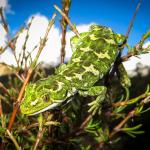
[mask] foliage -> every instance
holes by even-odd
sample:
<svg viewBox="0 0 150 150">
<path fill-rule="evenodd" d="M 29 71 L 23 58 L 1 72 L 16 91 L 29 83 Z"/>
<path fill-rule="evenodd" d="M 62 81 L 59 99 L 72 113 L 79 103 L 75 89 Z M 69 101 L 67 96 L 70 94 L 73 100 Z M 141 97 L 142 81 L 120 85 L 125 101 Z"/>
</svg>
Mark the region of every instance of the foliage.
<svg viewBox="0 0 150 150">
<path fill-rule="evenodd" d="M 109 74 L 107 79 L 108 89 L 106 100 L 94 114 L 89 112 L 90 108 L 90 104 L 95 102 L 93 97 L 88 97 L 84 98 L 77 94 L 73 97 L 71 101 L 54 110 L 45 112 L 35 116 L 26 116 L 20 113 L 18 109 L 22 100 L 25 88 L 29 81 L 29 78 L 33 83 L 40 78 L 46 77 L 50 74 L 46 73 L 46 69 L 39 66 L 36 67 L 37 60 L 47 40 L 47 35 L 53 22 L 53 17 L 48 28 L 44 39 L 41 39 L 39 52 L 35 60 L 30 60 L 30 55 L 27 57 L 23 57 L 21 61 L 16 59 L 18 66 L 17 68 L 10 68 L 13 70 L 11 75 L 1 77 L 0 84 L 0 130 L 1 144 L 0 148 L 5 149 L 40 149 L 44 150 L 51 149 L 82 149 L 80 150 L 103 149 L 108 148 L 122 140 L 121 134 L 126 134 L 134 137 L 145 132 L 141 130 L 141 124 L 133 125 L 131 119 L 139 116 L 149 111 L 150 107 L 147 105 L 150 101 L 150 88 L 148 84 L 146 90 L 142 94 L 131 97 L 131 88 L 122 87 L 119 79 L 113 74 L 113 76 Z M 143 48 L 144 41 L 150 36 L 150 30 L 148 30 L 142 37 L 140 41 L 133 48 L 127 44 L 124 45 L 128 48 L 128 55 L 119 58 L 119 61 L 124 61 L 134 55 L 138 55 L 150 51 L 149 47 Z M 65 37 L 67 26 L 68 24 L 74 32 L 78 34 L 77 31 L 68 19 L 68 14 L 69 10 L 65 11 L 66 7 L 68 10 L 70 6 L 70 0 L 66 1 L 62 0 L 64 14 L 61 21 L 62 31 L 64 33 L 62 37 L 62 47 L 61 62 L 63 63 L 64 59 Z M 12 49 L 15 55 L 14 47 L 17 38 L 22 31 L 21 29 L 8 43 L 8 46 Z M 26 63 L 27 59 L 31 61 L 31 68 L 23 68 L 23 64 L 18 61 Z M 1 53 L 7 48 L 0 48 Z M 50 68 L 52 73 L 55 68 Z M 28 26 L 28 32 L 32 22 Z M 27 34 L 26 41 L 29 39 Z M 6 27 L 8 25 L 3 22 Z M 25 48 L 26 43 L 25 41 L 24 46 Z M 1 15 L 2 17 L 2 10 Z"/>
</svg>

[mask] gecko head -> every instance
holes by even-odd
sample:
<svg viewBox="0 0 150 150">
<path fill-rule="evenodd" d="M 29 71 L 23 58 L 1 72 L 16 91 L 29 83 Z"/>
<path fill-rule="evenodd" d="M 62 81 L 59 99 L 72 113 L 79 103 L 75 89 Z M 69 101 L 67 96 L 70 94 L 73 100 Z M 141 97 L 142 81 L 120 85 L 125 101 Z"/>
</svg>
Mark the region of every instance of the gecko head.
<svg viewBox="0 0 150 150">
<path fill-rule="evenodd" d="M 121 45 L 125 44 L 126 40 L 126 37 L 124 35 L 120 34 L 115 34 L 115 37 L 117 42 L 119 46 L 123 46 Z"/>
<path fill-rule="evenodd" d="M 50 99 L 50 93 L 48 89 L 46 89 L 44 90 L 42 86 L 40 87 L 35 84 L 29 84 L 26 88 L 24 97 L 23 101 L 20 106 L 20 109 L 23 114 L 30 115 L 34 115 L 40 113 L 49 109 L 51 109 L 58 105 L 58 103 L 54 103 L 52 99 Z"/>
</svg>

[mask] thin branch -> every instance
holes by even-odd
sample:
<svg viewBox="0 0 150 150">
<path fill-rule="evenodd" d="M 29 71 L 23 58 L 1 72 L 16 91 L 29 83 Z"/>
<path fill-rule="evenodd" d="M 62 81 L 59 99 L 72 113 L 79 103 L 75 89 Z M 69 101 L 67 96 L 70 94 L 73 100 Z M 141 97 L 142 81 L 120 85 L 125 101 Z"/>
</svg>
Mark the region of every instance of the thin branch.
<svg viewBox="0 0 150 150">
<path fill-rule="evenodd" d="M 137 107 L 136 107 L 131 111 L 130 111 L 126 117 L 115 127 L 111 133 L 110 133 L 109 137 L 111 140 L 113 136 L 117 134 L 115 133 L 117 133 L 122 130 L 119 130 L 123 127 L 128 120 L 138 114 L 137 109 Z M 145 93 L 144 94 L 139 96 L 141 98 L 142 98 L 144 99 L 140 102 L 139 107 L 141 106 L 142 107 L 146 104 L 150 102 L 150 94 L 149 96 L 150 92 L 149 94 L 148 92 L 146 96 Z"/>
<path fill-rule="evenodd" d="M 0 10 L 0 14 L 3 26 L 7 34 L 9 32 L 7 23 L 4 17 L 3 12 L 3 8 L 1 6 Z"/>
<path fill-rule="evenodd" d="M 121 57 L 121 51 L 124 47 L 127 42 L 129 35 L 130 32 L 133 26 L 135 19 L 136 16 L 138 12 L 141 5 L 142 0 L 139 0 L 138 4 L 129 24 L 126 34 L 125 33 L 126 39 L 125 43 L 123 43 L 123 46 L 122 46 L 119 54 L 116 60 L 112 70 L 109 75 L 108 80 L 109 81 L 110 81 L 117 69 L 119 65 L 122 61 L 122 60 L 126 60 L 130 57 L 134 55 L 133 53 L 129 53 L 129 54 L 123 57 Z M 130 111 L 126 117 L 116 126 L 110 134 L 109 136 L 110 140 L 118 131 L 132 116 L 133 118 L 133 116 L 136 111 L 135 110 L 131 110 L 133 111 Z M 102 146 L 103 147 L 105 146 L 104 141 L 102 142 L 100 141 L 98 145 L 98 147 Z"/>
<path fill-rule="evenodd" d="M 54 7 L 64 18 L 70 27 L 73 32 L 79 37 L 80 37 L 79 33 L 72 23 L 71 22 L 68 17 L 69 16 L 65 16 L 67 15 L 63 12 L 61 10 L 57 5 L 54 5 Z"/>
<path fill-rule="evenodd" d="M 3 110 L 2 106 L 1 97 L 0 98 L 0 111 L 1 123 L 3 129 L 5 126 L 4 119 Z"/>
<path fill-rule="evenodd" d="M 134 13 L 129 24 L 127 31 L 125 35 L 126 36 L 126 40 L 123 44 L 120 49 L 120 51 L 117 57 L 111 72 L 110 73 L 108 78 L 107 76 L 108 79 L 106 80 L 110 81 L 114 75 L 114 74 L 116 71 L 119 65 L 122 61 L 123 60 L 121 59 L 126 60 L 130 57 L 136 54 L 131 53 L 126 56 L 123 57 L 125 58 L 121 58 L 121 53 L 125 46 L 127 42 L 129 35 L 130 32 L 133 26 L 135 19 L 136 16 L 138 12 L 141 5 L 142 0 L 139 0 L 138 4 Z M 107 83 L 108 85 L 108 82 Z"/>
<path fill-rule="evenodd" d="M 130 52 L 126 55 L 121 57 L 121 62 L 127 61 L 129 58 L 135 55 L 134 52 Z"/>
<path fill-rule="evenodd" d="M 2 89 L 4 93 L 10 95 L 7 89 L 3 84 L 3 83 L 0 82 L 0 89 Z"/>
<path fill-rule="evenodd" d="M 65 63 L 64 62 L 65 54 L 66 38 L 66 31 L 68 23 L 67 22 L 63 16 L 62 15 L 61 24 L 62 33 L 61 44 L 61 64 Z M 64 0 L 66 1 L 62 0 L 62 4 L 63 6 L 62 11 L 63 9 L 64 15 L 65 13 L 68 18 L 68 16 L 70 5 L 70 0 Z"/>
<path fill-rule="evenodd" d="M 128 120 L 134 116 L 135 116 L 136 110 L 135 109 L 131 111 L 130 111 L 126 117 L 116 126 L 110 134 L 109 137 L 109 139 L 112 139 L 113 136 L 120 131 L 120 130 L 125 124 Z"/>
<path fill-rule="evenodd" d="M 46 127 L 44 127 L 41 131 L 39 130 L 36 142 L 35 143 L 33 150 L 37 150 L 38 146 L 39 143 L 42 138 L 45 131 L 46 131 Z"/>
<path fill-rule="evenodd" d="M 21 89 L 16 103 L 14 104 L 14 108 L 9 122 L 8 129 L 9 130 L 11 130 L 15 117 L 21 102 L 24 94 L 25 89 L 29 81 L 33 71 L 37 63 L 39 57 L 46 43 L 48 36 L 48 34 L 54 22 L 54 20 L 56 16 L 56 14 L 54 13 L 51 20 L 50 21 L 47 28 L 46 33 L 43 39 L 44 40 L 41 40 L 40 46 L 36 56 L 28 71 L 27 76 Z"/>
<path fill-rule="evenodd" d="M 128 28 L 127 32 L 126 33 L 126 37 L 128 40 L 129 34 L 132 28 L 137 14 L 141 5 L 142 1 L 143 0 L 139 0 L 138 4 L 134 13 L 131 20 L 129 25 Z"/>
<path fill-rule="evenodd" d="M 124 106 L 130 104 L 132 104 L 132 102 L 136 102 L 141 99 L 148 97 L 150 94 L 150 92 L 146 93 L 144 93 L 140 95 L 137 97 L 133 98 L 129 100 L 117 102 L 116 103 L 112 103 L 112 106 L 115 107 Z"/>
<path fill-rule="evenodd" d="M 8 40 L 10 39 L 9 31 L 8 26 L 8 25 L 5 18 L 4 19 L 3 10 L 1 6 L 0 10 L 0 14 L 2 21 L 3 26 L 7 34 Z M 2 52 L 6 50 L 5 49 L 9 46 L 13 51 L 12 51 L 16 61 L 17 63 L 17 59 L 16 56 L 14 52 L 14 47 L 13 40 L 17 38 L 12 38 L 14 39 L 10 40 L 10 43 L 9 41 L 7 45 L 5 48 L 4 47 Z M 17 64 L 18 66 L 18 63 Z"/>
<path fill-rule="evenodd" d="M 6 131 L 10 138 L 13 142 L 17 150 L 21 150 L 21 148 L 18 144 L 16 140 L 10 132 L 11 131 L 7 130 Z"/>
<path fill-rule="evenodd" d="M 84 130 L 87 125 L 91 119 L 92 119 L 93 115 L 89 114 L 85 119 L 78 129 L 76 130 L 75 135 L 77 136 L 81 134 L 81 132 L 82 134 Z"/>
</svg>

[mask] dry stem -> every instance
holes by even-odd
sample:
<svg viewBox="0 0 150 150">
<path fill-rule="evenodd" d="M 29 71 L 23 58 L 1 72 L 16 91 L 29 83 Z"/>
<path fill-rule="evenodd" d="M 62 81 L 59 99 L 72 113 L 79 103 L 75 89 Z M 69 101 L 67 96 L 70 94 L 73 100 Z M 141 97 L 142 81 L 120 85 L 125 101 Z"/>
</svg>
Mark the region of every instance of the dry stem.
<svg viewBox="0 0 150 150">
<path fill-rule="evenodd" d="M 13 142 L 17 150 L 21 150 L 21 148 L 18 144 L 16 140 L 10 132 L 11 131 L 7 130 L 6 131 L 10 138 Z"/>
<path fill-rule="evenodd" d="M 110 140 L 114 135 L 120 131 L 120 130 L 130 118 L 136 115 L 137 115 L 137 108 L 134 108 L 133 110 L 129 112 L 127 116 L 116 126 L 110 134 L 109 136 Z M 141 95 L 140 94 L 139 99 L 142 98 L 144 99 L 140 102 L 140 106 L 144 106 L 145 104 L 149 103 L 150 95 L 149 96 L 150 93 L 145 94 L 145 93 Z"/>
<path fill-rule="evenodd" d="M 46 129 L 46 127 L 44 127 L 41 131 L 39 130 L 36 142 L 35 143 L 33 150 L 36 150 L 38 147 L 38 145 L 43 136 L 44 133 Z"/>
<path fill-rule="evenodd" d="M 128 29 L 126 33 L 126 38 L 130 37 L 129 36 L 129 34 L 132 28 L 137 14 L 141 5 L 142 1 L 143 0 L 139 0 L 138 4 L 134 13 L 131 20 L 129 25 L 128 28 Z"/>
<path fill-rule="evenodd" d="M 65 54 L 66 38 L 66 34 L 67 24 L 68 26 L 67 22 L 63 16 L 62 17 L 61 24 L 62 32 L 61 47 L 61 64 L 65 63 L 64 62 Z M 70 0 L 64 0 L 66 1 L 62 1 L 63 9 L 62 9 L 65 15 L 68 16 L 70 4 Z"/>
<path fill-rule="evenodd" d="M 56 14 L 54 13 L 51 20 L 50 21 L 47 28 L 46 33 L 44 37 L 44 38 L 40 44 L 40 46 L 34 61 L 33 62 L 30 67 L 28 71 L 27 76 L 21 89 L 16 103 L 14 106 L 14 108 L 9 122 L 8 129 L 9 130 L 11 130 L 15 117 L 19 107 L 22 100 L 22 98 L 24 94 L 25 89 L 29 81 L 33 71 L 36 65 L 38 59 L 45 45 L 47 40 L 48 34 L 54 22 L 54 20 L 56 16 Z"/>
<path fill-rule="evenodd" d="M 3 8 L 1 6 L 0 10 L 0 14 L 2 21 L 3 26 L 7 34 L 9 31 L 8 30 L 8 26 L 3 14 Z"/>
<path fill-rule="evenodd" d="M 125 124 L 129 119 L 135 115 L 136 110 L 135 109 L 131 111 L 130 111 L 126 117 L 115 127 L 114 128 L 112 132 L 110 133 L 109 138 L 109 139 L 113 139 L 111 138 L 114 137 L 114 135 L 120 131 L 120 130 Z"/>
<path fill-rule="evenodd" d="M 71 22 L 68 17 L 69 16 L 65 16 L 67 15 L 63 12 L 61 10 L 57 5 L 54 5 L 55 9 L 62 15 L 70 27 L 73 32 L 79 37 L 80 37 L 79 33 L 72 23 Z"/>
</svg>

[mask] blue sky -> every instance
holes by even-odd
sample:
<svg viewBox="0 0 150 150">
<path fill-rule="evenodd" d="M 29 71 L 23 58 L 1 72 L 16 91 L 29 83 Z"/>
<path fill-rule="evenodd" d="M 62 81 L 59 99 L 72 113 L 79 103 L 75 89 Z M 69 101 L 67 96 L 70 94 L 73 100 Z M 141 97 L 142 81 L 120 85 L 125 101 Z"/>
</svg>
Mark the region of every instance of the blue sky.
<svg viewBox="0 0 150 150">
<path fill-rule="evenodd" d="M 72 0 L 72 2 L 69 16 L 70 16 L 72 22 L 76 24 L 87 24 L 93 22 L 97 23 L 102 25 L 109 26 L 115 31 L 119 33 L 125 34 L 131 18 L 138 2 L 138 0 L 104 0 Z M 49 19 L 55 10 L 53 7 L 53 4 L 56 4 L 61 7 L 61 3 L 59 2 L 62 0 L 10 0 L 8 1 L 14 14 L 7 14 L 7 19 L 9 23 L 11 31 L 16 30 L 32 15 L 39 13 L 46 16 L 47 16 Z M 150 21 L 149 17 L 150 11 L 150 1 L 148 0 L 143 0 L 142 4 L 135 21 L 134 26 L 132 30 L 130 35 L 129 42 L 132 45 L 136 43 L 136 42 L 140 40 L 142 34 L 149 28 L 150 28 Z M 56 25 L 58 25 L 58 20 L 62 17 L 59 15 L 58 19 L 57 17 Z"/>
<path fill-rule="evenodd" d="M 49 33 L 48 40 L 39 58 L 39 62 L 43 61 L 52 65 L 58 65 L 60 62 L 60 56 L 61 40 L 59 20 L 61 19 L 61 15 L 55 10 L 53 6 L 55 4 L 61 8 L 61 0 L 0 0 L 0 6 L 4 6 L 8 9 L 5 14 L 12 35 L 21 27 L 27 22 L 31 19 L 31 16 L 35 16 L 31 25 L 29 39 L 26 44 L 26 50 L 27 54 L 32 51 L 35 46 L 39 44 L 40 40 L 44 35 L 47 27 L 48 22 L 48 18 L 50 19 L 53 13 L 57 12 L 57 16 L 55 24 Z M 114 31 L 118 33 L 125 34 L 127 30 L 128 26 L 139 1 L 140 0 L 72 0 L 69 16 L 71 18 L 71 22 L 77 25 L 77 29 L 81 32 L 87 31 L 90 24 L 95 23 L 102 25 L 111 27 Z M 135 20 L 134 25 L 129 36 L 128 42 L 132 47 L 140 40 L 142 35 L 150 28 L 150 16 L 149 18 L 150 10 L 150 0 L 142 0 L 142 4 L 138 13 Z M 141 56 L 140 55 L 141 59 L 135 57 L 124 63 L 125 67 L 129 70 L 133 70 L 138 62 L 142 63 L 144 65 L 149 65 L 150 54 L 146 54 L 148 55 Z M 15 51 L 18 58 L 22 52 L 22 46 L 25 41 L 25 37 L 28 31 L 25 29 L 18 38 L 16 43 L 16 47 Z M 15 65 L 16 63 L 14 57 L 8 48 L 0 57 L 0 62 L 6 62 L 4 63 Z M 70 45 L 70 38 L 75 34 L 72 32 L 67 32 L 66 43 L 66 49 L 65 61 L 69 60 L 72 54 L 72 51 Z M 2 28 L 0 23 L 0 46 L 5 45 L 7 40 L 5 31 Z M 32 59 L 34 59 L 38 48 L 32 53 Z M 146 42 L 145 46 L 150 44 L 150 39 Z M 125 54 L 127 49 L 125 49 L 124 54 Z"/>
</svg>

